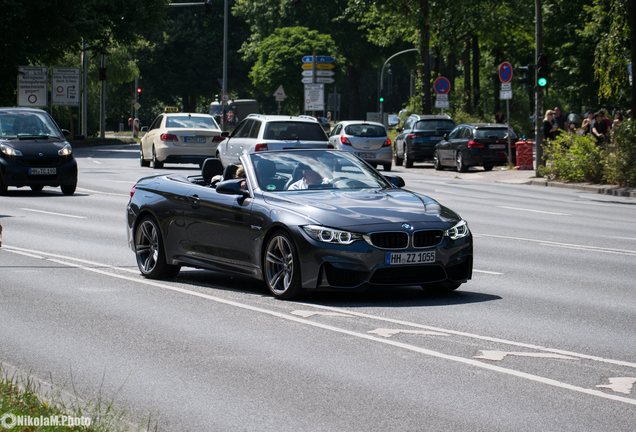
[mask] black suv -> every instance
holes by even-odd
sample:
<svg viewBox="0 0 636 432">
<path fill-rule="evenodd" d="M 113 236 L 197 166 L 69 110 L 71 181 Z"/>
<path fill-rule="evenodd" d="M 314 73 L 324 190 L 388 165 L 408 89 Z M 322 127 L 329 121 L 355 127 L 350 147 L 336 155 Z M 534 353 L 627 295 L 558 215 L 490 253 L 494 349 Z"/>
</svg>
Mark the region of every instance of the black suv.
<svg viewBox="0 0 636 432">
<path fill-rule="evenodd" d="M 450 132 L 455 126 L 455 122 L 447 115 L 422 115 L 412 114 L 407 119 L 402 129 L 397 128 L 398 134 L 395 139 L 394 150 L 395 165 L 399 166 L 403 165 L 408 168 L 412 167 L 414 162 L 432 161 L 436 144 L 443 139 L 444 135 Z"/>
<path fill-rule="evenodd" d="M 29 186 L 34 191 L 39 192 L 46 186 L 61 187 L 63 195 L 72 195 L 75 191 L 77 183 L 77 165 L 73 155 L 71 145 L 67 142 L 65 135 L 69 131 L 62 131 L 48 113 L 40 109 L 24 108 L 0 108 L 0 195 L 6 195 L 8 186 Z"/>
</svg>

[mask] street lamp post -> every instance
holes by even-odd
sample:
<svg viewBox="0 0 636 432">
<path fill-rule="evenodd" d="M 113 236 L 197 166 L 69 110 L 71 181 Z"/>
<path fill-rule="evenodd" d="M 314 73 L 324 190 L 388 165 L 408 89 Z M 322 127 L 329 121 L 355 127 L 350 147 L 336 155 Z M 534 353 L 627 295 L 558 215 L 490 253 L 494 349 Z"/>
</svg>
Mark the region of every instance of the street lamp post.
<svg viewBox="0 0 636 432">
<path fill-rule="evenodd" d="M 379 88 L 378 96 L 379 100 L 379 104 L 380 122 L 384 124 L 383 117 L 383 94 L 384 72 L 385 68 L 389 61 L 398 56 L 405 53 L 416 51 L 418 51 L 417 47 L 398 52 L 389 57 L 384 63 L 381 69 Z"/>
</svg>

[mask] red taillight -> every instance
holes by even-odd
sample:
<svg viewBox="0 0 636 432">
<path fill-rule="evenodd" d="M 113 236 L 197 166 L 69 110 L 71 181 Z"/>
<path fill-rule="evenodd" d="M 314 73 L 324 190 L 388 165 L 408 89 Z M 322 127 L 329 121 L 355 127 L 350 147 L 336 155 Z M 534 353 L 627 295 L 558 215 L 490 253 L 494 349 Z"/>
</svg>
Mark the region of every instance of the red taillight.
<svg viewBox="0 0 636 432">
<path fill-rule="evenodd" d="M 412 140 L 416 138 L 416 135 L 414 134 L 408 134 L 406 138 Z"/>
<path fill-rule="evenodd" d="M 216 143 L 220 142 L 224 140 L 224 137 L 220 135 L 216 135 L 218 136 L 214 136 L 212 140 L 215 144 Z"/>
<path fill-rule="evenodd" d="M 255 150 L 256 152 L 263 151 L 267 151 L 268 149 L 268 145 L 265 143 L 260 143 L 255 145 Z"/>
<path fill-rule="evenodd" d="M 340 138 L 341 143 L 344 145 L 351 145 L 351 143 L 347 137 L 341 135 Z"/>
<path fill-rule="evenodd" d="M 391 142 L 390 138 L 387 138 L 383 144 L 383 147 L 386 147 L 391 146 Z"/>
<path fill-rule="evenodd" d="M 478 149 L 486 147 L 483 145 L 485 144 L 472 140 L 471 139 L 468 143 L 467 147 L 473 149 Z"/>
<path fill-rule="evenodd" d="M 160 140 L 165 142 L 166 141 L 178 141 L 178 137 L 174 134 L 172 134 L 164 133 L 160 135 Z"/>
<path fill-rule="evenodd" d="M 136 185 L 133 185 L 130 191 L 130 198 L 132 198 L 136 191 Z"/>
</svg>

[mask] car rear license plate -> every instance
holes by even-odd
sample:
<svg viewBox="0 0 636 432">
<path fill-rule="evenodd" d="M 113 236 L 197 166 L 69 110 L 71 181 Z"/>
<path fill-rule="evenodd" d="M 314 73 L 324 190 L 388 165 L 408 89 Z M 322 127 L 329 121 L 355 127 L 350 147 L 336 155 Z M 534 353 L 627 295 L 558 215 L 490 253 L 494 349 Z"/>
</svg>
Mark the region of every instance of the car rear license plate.
<svg viewBox="0 0 636 432">
<path fill-rule="evenodd" d="M 356 153 L 357 156 L 363 159 L 369 159 L 374 158 L 374 154 L 372 153 Z"/>
<path fill-rule="evenodd" d="M 56 168 L 30 168 L 29 170 L 29 174 L 32 175 L 56 175 Z"/>
<path fill-rule="evenodd" d="M 206 141 L 206 137 L 202 136 L 185 136 L 184 138 L 184 142 L 189 143 L 205 143 Z"/>
<path fill-rule="evenodd" d="M 388 252 L 385 256 L 385 263 L 388 265 L 399 265 L 420 264 L 431 263 L 435 262 L 436 255 L 435 251 L 424 251 L 422 252 L 404 252 L 394 253 Z"/>
<path fill-rule="evenodd" d="M 506 147 L 505 144 L 492 144 L 488 147 L 491 149 L 504 149 Z"/>
</svg>

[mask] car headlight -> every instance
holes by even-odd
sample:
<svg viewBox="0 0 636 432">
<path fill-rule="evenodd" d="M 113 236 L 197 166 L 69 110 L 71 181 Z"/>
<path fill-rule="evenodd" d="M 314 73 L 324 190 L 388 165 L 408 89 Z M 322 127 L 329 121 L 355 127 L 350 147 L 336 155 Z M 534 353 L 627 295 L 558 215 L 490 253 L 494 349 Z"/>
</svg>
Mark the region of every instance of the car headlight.
<svg viewBox="0 0 636 432">
<path fill-rule="evenodd" d="M 67 143 L 68 144 L 65 144 L 63 148 L 58 151 L 58 155 L 63 156 L 68 156 L 72 154 L 72 149 L 71 145 Z"/>
<path fill-rule="evenodd" d="M 8 156 L 22 156 L 22 152 L 8 145 L 4 144 L 0 144 L 0 152 Z"/>
<path fill-rule="evenodd" d="M 465 220 L 461 220 L 451 228 L 445 231 L 445 235 L 454 240 L 456 240 L 467 236 L 471 233 Z"/>
<path fill-rule="evenodd" d="M 335 244 L 348 245 L 362 238 L 360 234 L 331 228 L 322 226 L 312 225 L 308 225 L 302 227 L 309 236 L 315 240 L 327 243 Z"/>
</svg>

